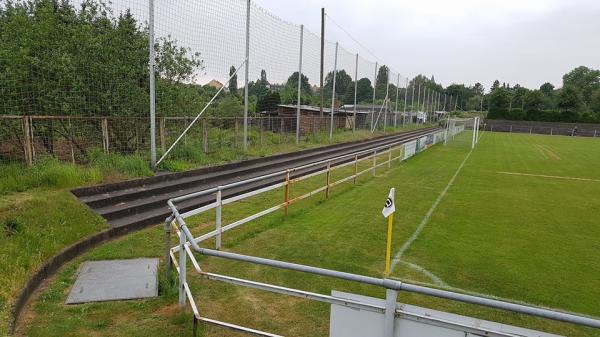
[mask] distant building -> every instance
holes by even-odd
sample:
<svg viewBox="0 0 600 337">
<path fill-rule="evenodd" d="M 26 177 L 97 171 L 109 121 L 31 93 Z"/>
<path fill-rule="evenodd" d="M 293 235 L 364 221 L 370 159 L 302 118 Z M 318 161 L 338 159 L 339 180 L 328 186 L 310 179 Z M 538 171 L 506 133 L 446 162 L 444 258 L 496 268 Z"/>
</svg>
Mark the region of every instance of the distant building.
<svg viewBox="0 0 600 337">
<path fill-rule="evenodd" d="M 216 89 L 221 89 L 223 86 L 223 84 L 217 80 L 213 79 L 214 80 L 209 81 L 206 85 L 210 86 Z"/>
<path fill-rule="evenodd" d="M 296 129 L 296 123 L 297 105 L 289 104 L 279 104 L 276 111 L 263 111 L 258 113 L 267 118 L 264 127 L 275 132 L 286 132 L 295 133 Z M 309 134 L 321 130 L 329 130 L 329 124 L 331 121 L 331 108 L 323 108 L 323 117 L 320 116 L 320 108 L 314 106 L 300 105 L 300 134 Z M 334 128 L 351 128 L 353 124 L 353 112 L 349 112 L 343 109 L 338 108 L 334 110 Z"/>
</svg>

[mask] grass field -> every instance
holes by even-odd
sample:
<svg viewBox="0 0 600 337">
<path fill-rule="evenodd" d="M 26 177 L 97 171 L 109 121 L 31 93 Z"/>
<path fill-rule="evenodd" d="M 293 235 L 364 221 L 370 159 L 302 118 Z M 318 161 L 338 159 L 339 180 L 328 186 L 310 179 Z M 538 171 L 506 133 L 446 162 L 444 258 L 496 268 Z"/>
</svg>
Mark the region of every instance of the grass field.
<svg viewBox="0 0 600 337">
<path fill-rule="evenodd" d="M 600 317 L 600 246 L 598 225 L 600 181 L 600 143 L 594 139 L 491 133 L 484 133 L 477 149 L 469 155 L 469 134 L 464 134 L 446 147 L 437 146 L 403 163 L 378 171 L 375 178 L 364 176 L 355 187 L 349 184 L 334 188 L 328 200 L 321 195 L 293 205 L 287 218 L 278 212 L 259 219 L 224 235 L 224 250 L 381 277 L 384 265 L 385 239 L 385 222 L 379 213 L 390 186 L 397 189 L 397 211 L 393 243 L 395 254 L 404 247 L 393 274 L 394 278 L 477 293 Z M 153 300 L 89 304 L 70 306 L 63 305 L 80 261 L 162 255 L 164 231 L 157 226 L 99 247 L 65 267 L 43 292 L 28 316 L 26 328 L 21 332 L 31 336 L 136 336 L 191 335 L 191 310 L 179 310 L 176 303 L 176 290 L 167 280 L 161 280 L 161 296 Z M 198 279 L 190 268 L 187 274 L 203 316 L 291 336 L 324 336 L 328 334 L 329 308 L 324 304 Z M 204 270 L 328 294 L 333 289 L 383 297 L 382 289 L 335 280 L 204 257 L 200 261 Z M 398 301 L 571 336 L 600 336 L 600 331 L 459 303 L 402 293 Z M 274 191 L 225 208 L 224 219 L 233 221 L 281 200 L 281 191 Z M 189 222 L 195 233 L 209 231 L 215 214 L 204 214 Z M 232 332 L 216 328 L 202 328 L 203 336 L 230 336 Z M 293 194 L 316 186 L 321 176 L 293 187 Z M 454 184 L 447 186 L 455 175 Z"/>
<path fill-rule="evenodd" d="M 112 182 L 130 178 L 147 176 L 153 174 L 145 157 L 141 155 L 131 155 L 107 154 L 97 150 L 90 152 L 90 162 L 85 165 L 75 165 L 58 161 L 52 158 L 40 158 L 37 164 L 31 167 L 16 163 L 0 164 L 0 237 L 2 241 L 0 248 L 0 336 L 7 333 L 11 306 L 27 280 L 48 259 L 66 247 L 83 238 L 108 227 L 105 221 L 77 201 L 69 192 L 71 188 L 104 182 Z M 169 160 L 169 168 L 174 170 L 194 168 L 200 165 L 213 164 L 239 159 L 239 150 L 234 149 L 220 153 L 204 154 L 199 144 L 189 137 L 187 145 L 181 147 L 173 160 Z M 318 133 L 316 139 L 311 138 L 310 142 L 297 145 L 265 133 L 265 140 L 260 147 L 250 147 L 249 157 L 258 157 L 329 144 L 329 138 L 323 133 Z M 358 129 L 354 134 L 350 131 L 334 133 L 333 143 L 364 139 L 383 135 L 382 130 L 374 133 Z M 399 127 L 396 131 L 415 128 L 415 124 Z"/>
</svg>

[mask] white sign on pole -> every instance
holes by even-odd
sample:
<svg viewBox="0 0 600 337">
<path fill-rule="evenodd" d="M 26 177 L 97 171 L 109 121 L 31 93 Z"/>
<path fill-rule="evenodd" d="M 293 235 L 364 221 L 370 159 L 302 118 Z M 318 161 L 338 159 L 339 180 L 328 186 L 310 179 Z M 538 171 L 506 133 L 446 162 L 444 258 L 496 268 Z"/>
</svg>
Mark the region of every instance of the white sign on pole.
<svg viewBox="0 0 600 337">
<path fill-rule="evenodd" d="M 389 192 L 389 194 L 385 202 L 384 207 L 382 211 L 383 216 L 386 218 L 395 212 L 395 195 L 394 197 L 395 192 L 395 188 L 391 188 Z"/>
</svg>

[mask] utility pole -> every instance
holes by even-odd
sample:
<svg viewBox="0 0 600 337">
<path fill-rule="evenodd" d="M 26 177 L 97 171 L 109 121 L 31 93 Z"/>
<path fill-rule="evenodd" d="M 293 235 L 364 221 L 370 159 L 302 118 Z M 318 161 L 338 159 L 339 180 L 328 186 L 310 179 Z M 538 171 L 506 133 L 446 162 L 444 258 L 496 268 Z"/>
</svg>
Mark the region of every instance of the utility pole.
<svg viewBox="0 0 600 337">
<path fill-rule="evenodd" d="M 249 105 L 248 96 L 249 67 L 249 45 L 250 31 L 250 8 L 251 4 L 250 0 L 247 0 L 247 7 L 246 30 L 246 52 L 245 75 L 245 79 L 244 102 L 244 111 L 243 134 L 243 147 L 244 155 L 248 154 L 247 153 L 248 147 L 248 109 Z"/>
<path fill-rule="evenodd" d="M 149 0 L 149 34 L 148 38 L 149 48 L 149 74 L 150 108 L 150 142 L 151 162 L 151 166 L 154 170 L 156 167 L 156 128 L 155 105 L 155 61 L 154 38 L 154 0 Z"/>
<path fill-rule="evenodd" d="M 301 89 L 302 67 L 302 63 L 303 41 L 303 33 L 304 27 L 302 24 L 300 27 L 300 35 L 299 58 L 298 79 L 297 102 L 296 125 L 296 144 L 299 144 L 300 132 L 300 127 L 301 93 Z"/>
<path fill-rule="evenodd" d="M 325 24 L 325 10 L 326 9 L 322 8 L 321 13 L 321 43 L 320 66 L 320 94 L 321 98 L 320 111 L 320 117 L 323 117 L 324 93 L 323 91 L 324 77 L 324 46 Z"/>
</svg>

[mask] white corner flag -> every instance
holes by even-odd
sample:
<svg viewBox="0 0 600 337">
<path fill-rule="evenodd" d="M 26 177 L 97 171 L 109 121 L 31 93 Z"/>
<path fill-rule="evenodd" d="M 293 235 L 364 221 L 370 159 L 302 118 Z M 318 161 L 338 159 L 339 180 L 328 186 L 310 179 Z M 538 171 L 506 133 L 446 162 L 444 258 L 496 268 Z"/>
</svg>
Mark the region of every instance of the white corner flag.
<svg viewBox="0 0 600 337">
<path fill-rule="evenodd" d="M 385 205 L 382 211 L 383 216 L 387 218 L 388 217 L 393 213 L 395 212 L 395 204 L 394 200 L 395 188 L 391 188 L 388 197 L 385 202 Z"/>
</svg>

